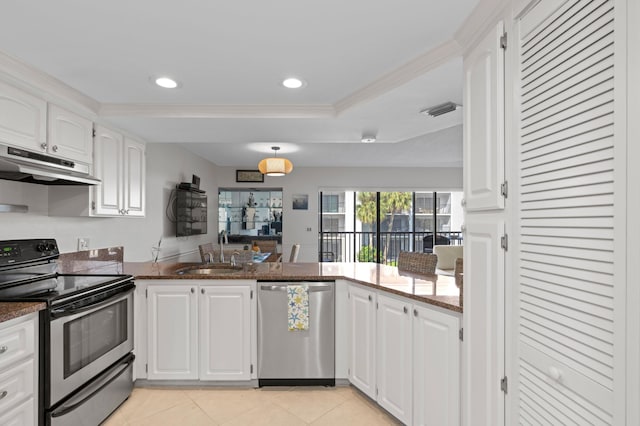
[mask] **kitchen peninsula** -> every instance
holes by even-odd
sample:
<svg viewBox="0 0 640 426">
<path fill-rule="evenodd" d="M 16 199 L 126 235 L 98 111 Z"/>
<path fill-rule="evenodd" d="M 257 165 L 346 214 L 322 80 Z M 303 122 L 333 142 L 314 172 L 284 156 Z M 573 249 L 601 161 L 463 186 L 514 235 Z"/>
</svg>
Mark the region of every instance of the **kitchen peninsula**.
<svg viewBox="0 0 640 426">
<path fill-rule="evenodd" d="M 262 263 L 253 265 L 254 271 L 239 270 L 233 273 L 198 275 L 180 274 L 176 272 L 188 267 L 202 265 L 193 263 L 174 263 L 128 262 L 124 264 L 124 273 L 133 275 L 138 280 L 160 279 L 181 280 L 202 279 L 221 280 L 277 280 L 300 281 L 345 280 L 371 288 L 402 296 L 457 312 L 462 312 L 462 303 L 459 290 L 455 285 L 454 277 L 438 275 L 422 276 L 399 271 L 396 267 L 372 263 Z"/>
<path fill-rule="evenodd" d="M 405 424 L 424 424 L 425 419 L 437 419 L 435 424 L 459 425 L 461 320 L 462 307 L 460 293 L 452 276 L 421 276 L 406 274 L 395 267 L 370 263 L 260 263 L 232 270 L 230 266 L 217 272 L 214 263 L 211 271 L 201 272 L 206 265 L 191 263 L 138 263 L 124 262 L 122 272 L 136 276 L 136 373 L 139 386 L 205 385 L 258 386 L 257 326 L 259 322 L 256 295 L 261 282 L 335 281 L 335 383 L 353 385 Z"/>
</svg>

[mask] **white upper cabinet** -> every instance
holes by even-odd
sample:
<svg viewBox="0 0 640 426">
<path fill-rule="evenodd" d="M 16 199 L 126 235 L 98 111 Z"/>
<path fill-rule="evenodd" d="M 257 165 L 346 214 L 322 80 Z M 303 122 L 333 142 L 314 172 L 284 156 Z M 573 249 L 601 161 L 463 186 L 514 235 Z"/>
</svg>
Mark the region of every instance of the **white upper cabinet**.
<svg viewBox="0 0 640 426">
<path fill-rule="evenodd" d="M 505 173 L 504 144 L 504 51 L 501 46 L 501 38 L 504 32 L 504 26 L 501 21 L 464 60 L 464 185 L 465 207 L 467 211 L 482 211 L 504 209 L 504 198 L 501 191 Z"/>
<path fill-rule="evenodd" d="M 123 208 L 127 216 L 145 216 L 145 185 L 146 167 L 145 144 L 125 136 L 123 149 L 124 157 L 123 193 L 124 201 Z"/>
<path fill-rule="evenodd" d="M 0 82 L 0 142 L 36 151 L 42 151 L 46 150 L 46 120 L 47 106 L 45 101 L 29 94 L 6 83 Z"/>
<path fill-rule="evenodd" d="M 94 205 L 92 205 L 92 210 L 95 215 L 122 215 L 124 198 L 123 191 L 124 187 L 123 182 L 123 137 L 122 135 L 102 126 L 96 126 L 95 146 L 94 155 L 94 172 L 96 177 L 101 180 L 101 184 L 94 186 Z"/>
<path fill-rule="evenodd" d="M 81 162 L 87 164 L 91 164 L 93 159 L 93 121 L 80 116 L 53 104 L 49 104 L 47 120 L 48 120 L 48 135 L 47 150 L 50 154 Z"/>
<path fill-rule="evenodd" d="M 120 134 L 102 126 L 96 126 L 96 131 L 94 151 L 94 169 L 96 177 L 102 180 L 102 184 L 94 186 L 94 194 L 92 208 L 92 216 L 108 216 L 143 217 L 145 213 L 145 177 L 146 171 L 145 144 Z"/>
</svg>

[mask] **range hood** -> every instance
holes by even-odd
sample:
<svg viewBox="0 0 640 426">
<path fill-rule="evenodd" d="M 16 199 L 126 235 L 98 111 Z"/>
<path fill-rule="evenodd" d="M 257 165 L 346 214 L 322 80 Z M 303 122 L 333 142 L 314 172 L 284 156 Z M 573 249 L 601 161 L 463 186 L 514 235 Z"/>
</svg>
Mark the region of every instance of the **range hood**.
<svg viewBox="0 0 640 426">
<path fill-rule="evenodd" d="M 54 157 L 35 152 L 0 144 L 0 179 L 47 185 L 93 185 L 101 183 L 100 180 L 90 175 L 88 165 Z"/>
</svg>

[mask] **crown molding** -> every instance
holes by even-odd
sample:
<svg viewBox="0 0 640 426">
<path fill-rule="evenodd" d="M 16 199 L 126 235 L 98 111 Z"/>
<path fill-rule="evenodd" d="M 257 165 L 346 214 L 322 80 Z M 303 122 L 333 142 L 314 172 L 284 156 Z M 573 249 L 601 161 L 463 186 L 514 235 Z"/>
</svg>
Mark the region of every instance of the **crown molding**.
<svg viewBox="0 0 640 426">
<path fill-rule="evenodd" d="M 107 103 L 100 106 L 99 113 L 100 117 L 113 117 L 120 116 L 158 118 L 332 118 L 336 116 L 334 107 L 330 105 L 222 105 L 164 104 L 121 104 Z"/>
<path fill-rule="evenodd" d="M 512 0 L 480 0 L 480 1 L 455 33 L 454 38 L 461 47 L 465 56 L 482 38 L 481 36 L 491 29 L 501 19 L 505 17 L 509 6 Z"/>
<path fill-rule="evenodd" d="M 340 100 L 334 105 L 337 115 L 341 114 L 347 110 L 356 106 L 374 99 L 390 91 L 407 83 L 429 71 L 436 68 L 454 58 L 461 56 L 461 50 L 457 41 L 450 40 L 419 56 L 393 71 L 388 73 L 346 97 Z"/>
<path fill-rule="evenodd" d="M 4 79 L 26 90 L 33 92 L 48 101 L 51 101 L 73 107 L 81 107 L 93 115 L 97 114 L 100 107 L 100 103 L 94 99 L 77 90 L 48 74 L 44 73 L 25 63 L 3 52 L 0 52 L 0 72 Z"/>
</svg>

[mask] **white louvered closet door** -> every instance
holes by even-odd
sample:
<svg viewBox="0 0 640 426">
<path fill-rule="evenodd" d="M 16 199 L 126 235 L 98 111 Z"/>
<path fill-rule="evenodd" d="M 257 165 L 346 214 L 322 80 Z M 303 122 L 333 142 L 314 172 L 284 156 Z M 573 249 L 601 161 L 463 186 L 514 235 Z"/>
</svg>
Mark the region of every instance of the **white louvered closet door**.
<svg viewBox="0 0 640 426">
<path fill-rule="evenodd" d="M 518 281 L 517 334 L 517 398 L 513 404 L 519 424 L 578 425 L 621 425 L 625 421 L 614 418 L 614 368 L 623 368 L 624 360 L 616 355 L 616 334 L 623 325 L 614 323 L 614 212 L 614 87 L 613 2 L 604 0 L 578 1 L 543 0 L 518 21 L 519 102 L 518 180 L 517 277 Z"/>
</svg>

